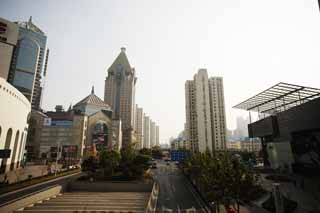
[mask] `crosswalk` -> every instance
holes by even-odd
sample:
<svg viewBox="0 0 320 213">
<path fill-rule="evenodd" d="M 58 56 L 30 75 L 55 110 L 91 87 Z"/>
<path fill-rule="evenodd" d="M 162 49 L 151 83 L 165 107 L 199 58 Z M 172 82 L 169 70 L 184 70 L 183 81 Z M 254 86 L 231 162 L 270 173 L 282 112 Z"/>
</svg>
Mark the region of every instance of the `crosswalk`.
<svg viewBox="0 0 320 213">
<path fill-rule="evenodd" d="M 20 213 L 23 212 L 34 212 L 38 213 L 51 212 L 93 212 L 97 211 L 102 212 L 145 212 L 150 193 L 124 192 L 67 192 L 51 198 L 31 205 L 22 209 L 15 211 Z"/>
</svg>

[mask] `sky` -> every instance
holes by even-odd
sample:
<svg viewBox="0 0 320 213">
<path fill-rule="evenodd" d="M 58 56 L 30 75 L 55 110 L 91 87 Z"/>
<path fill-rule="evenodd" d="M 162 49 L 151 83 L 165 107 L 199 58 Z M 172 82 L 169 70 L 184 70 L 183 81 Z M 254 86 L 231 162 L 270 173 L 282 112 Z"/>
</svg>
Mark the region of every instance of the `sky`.
<svg viewBox="0 0 320 213">
<path fill-rule="evenodd" d="M 0 0 L 0 16 L 11 21 L 24 21 L 33 16 L 33 22 L 47 34 L 50 52 L 43 106 L 44 110 L 53 110 L 55 105 L 64 105 L 66 109 L 70 104 L 75 104 L 90 93 L 93 84 L 96 94 L 103 99 L 104 95 L 104 83 L 108 68 L 120 52 L 120 47 L 126 47 L 126 52 L 131 65 L 135 68 L 138 79 L 136 86 L 136 102 L 160 127 L 160 143 L 166 143 L 171 136 L 175 137 L 183 130 L 185 119 L 185 98 L 184 85 L 186 80 L 191 80 L 199 68 L 206 68 L 210 77 L 215 76 L 223 76 L 224 83 L 227 125 L 228 129 L 236 129 L 236 116 L 247 116 L 247 112 L 231 108 L 233 106 L 279 82 L 284 82 L 319 88 L 320 78 L 320 14 L 317 0 L 165 0 L 110 0 L 106 1 L 98 0 L 54 0 Z"/>
</svg>

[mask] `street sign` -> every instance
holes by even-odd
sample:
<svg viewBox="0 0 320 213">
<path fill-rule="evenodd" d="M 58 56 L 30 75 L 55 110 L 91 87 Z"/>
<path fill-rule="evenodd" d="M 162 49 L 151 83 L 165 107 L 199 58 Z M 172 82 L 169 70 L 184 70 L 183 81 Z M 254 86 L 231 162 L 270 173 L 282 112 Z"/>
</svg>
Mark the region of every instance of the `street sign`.
<svg viewBox="0 0 320 213">
<path fill-rule="evenodd" d="M 0 158 L 10 158 L 11 153 L 11 149 L 0 149 Z"/>
</svg>

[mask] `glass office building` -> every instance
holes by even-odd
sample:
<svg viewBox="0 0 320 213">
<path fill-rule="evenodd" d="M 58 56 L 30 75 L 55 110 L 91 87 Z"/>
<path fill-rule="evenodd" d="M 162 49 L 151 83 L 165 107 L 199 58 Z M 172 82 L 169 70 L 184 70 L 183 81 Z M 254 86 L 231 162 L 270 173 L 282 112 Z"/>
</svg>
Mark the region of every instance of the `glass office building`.
<svg viewBox="0 0 320 213">
<path fill-rule="evenodd" d="M 14 54 L 8 80 L 10 82 L 19 90 L 26 96 L 31 103 L 33 109 L 38 111 L 41 107 L 41 102 L 44 84 L 44 79 L 46 75 L 47 62 L 48 58 L 49 52 L 46 48 L 47 38 L 44 32 L 32 23 L 31 17 L 28 22 L 16 22 L 19 27 L 19 31 L 18 40 Z"/>
</svg>

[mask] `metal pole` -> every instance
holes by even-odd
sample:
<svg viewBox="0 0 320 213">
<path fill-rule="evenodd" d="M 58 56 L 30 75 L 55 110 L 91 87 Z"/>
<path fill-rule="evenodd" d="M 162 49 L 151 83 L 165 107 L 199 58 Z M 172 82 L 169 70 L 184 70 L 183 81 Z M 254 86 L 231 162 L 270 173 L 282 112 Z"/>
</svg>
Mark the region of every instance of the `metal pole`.
<svg viewBox="0 0 320 213">
<path fill-rule="evenodd" d="M 251 138 L 249 139 L 251 142 L 251 148 L 252 150 L 251 151 L 253 152 L 253 138 L 249 137 Z M 251 113 L 249 110 L 249 119 L 251 125 L 252 122 Z M 252 131 L 253 133 L 253 128 Z M 258 113 L 259 115 L 259 112 Z"/>
<path fill-rule="evenodd" d="M 55 167 L 55 177 L 57 175 L 57 171 L 58 159 L 60 148 L 60 143 L 58 143 L 57 146 L 57 153 Z"/>
</svg>

